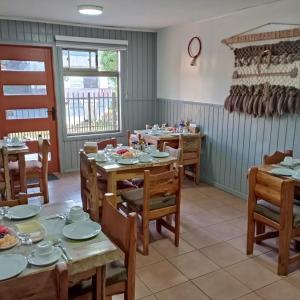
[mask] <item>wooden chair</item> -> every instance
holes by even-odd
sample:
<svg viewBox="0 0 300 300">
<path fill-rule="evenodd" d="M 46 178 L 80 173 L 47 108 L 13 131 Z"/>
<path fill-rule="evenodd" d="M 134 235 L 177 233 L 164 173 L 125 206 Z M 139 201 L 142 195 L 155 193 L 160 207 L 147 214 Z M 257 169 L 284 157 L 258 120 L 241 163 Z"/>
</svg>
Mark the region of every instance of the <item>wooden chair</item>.
<svg viewBox="0 0 300 300">
<path fill-rule="evenodd" d="M 115 148 L 117 147 L 117 139 L 115 138 L 109 138 L 111 139 L 102 140 L 98 142 L 97 143 L 98 150 L 103 150 L 107 147 L 106 146 L 110 144 Z"/>
<path fill-rule="evenodd" d="M 199 183 L 200 171 L 200 165 L 201 143 L 201 137 L 200 133 L 195 135 L 180 135 L 179 142 L 179 146 L 182 150 L 182 158 L 181 165 L 186 166 L 193 168 L 193 170 L 192 170 L 185 168 L 184 172 L 185 174 L 194 178 L 195 183 Z"/>
<path fill-rule="evenodd" d="M 106 296 L 110 297 L 117 294 L 124 293 L 125 295 L 124 300 L 130 300 L 135 298 L 135 280 L 136 258 L 136 247 L 137 239 L 136 216 L 133 212 L 126 217 L 116 209 L 117 202 L 116 195 L 110 194 L 106 194 L 103 203 L 103 212 L 101 226 L 103 231 L 111 241 L 115 243 L 123 252 L 125 256 L 124 264 L 118 262 L 114 262 L 108 265 L 106 269 Z"/>
<path fill-rule="evenodd" d="M 141 138 L 141 135 L 139 134 L 132 134 L 130 130 L 127 130 L 127 142 L 128 146 L 131 146 L 132 148 L 133 145 L 138 143 Z"/>
<path fill-rule="evenodd" d="M 80 150 L 80 173 L 81 191 L 81 195 L 83 210 L 89 213 L 93 221 L 99 222 L 101 214 L 102 201 L 104 194 L 101 188 L 98 189 L 96 160 L 88 157 L 83 150 Z"/>
<path fill-rule="evenodd" d="M 107 181 L 105 177 L 97 173 L 97 169 L 96 160 L 87 156 L 83 150 L 80 150 L 80 171 L 81 193 L 82 204 L 84 211 L 89 213 L 91 217 L 94 221 L 99 222 L 101 218 L 102 212 L 102 202 L 104 195 L 107 191 Z M 120 191 L 135 189 L 137 188 L 136 186 L 127 180 L 117 182 L 117 192 L 120 193 Z"/>
<path fill-rule="evenodd" d="M 132 213 L 126 216 L 117 210 L 117 200 L 116 195 L 109 193 L 105 195 L 103 202 L 103 208 L 101 225 L 102 230 L 111 241 L 123 252 L 125 257 L 124 262 L 119 261 L 115 261 L 106 265 L 105 288 L 106 299 L 111 299 L 113 295 L 124 293 L 124 300 L 133 300 L 135 297 L 135 280 L 136 258 L 136 244 L 137 240 L 136 233 L 136 215 Z M 71 295 L 70 299 L 92 299 L 92 290 L 91 281 L 89 280 L 88 282 L 75 286 L 71 288 Z M 93 284 L 102 284 L 99 282 L 93 282 Z"/>
<path fill-rule="evenodd" d="M 42 300 L 54 300 L 52 299 L 61 300 L 68 300 L 68 274 L 67 267 L 65 263 L 60 263 L 52 270 L 40 270 L 28 276 L 18 277 L 6 280 L 0 282 L 0 298 L 7 300 Z"/>
<path fill-rule="evenodd" d="M 145 255 L 149 255 L 149 222 L 152 220 L 156 220 L 157 230 L 161 233 L 161 227 L 163 226 L 175 234 L 175 245 L 179 246 L 180 218 L 181 184 L 182 178 L 183 167 L 179 166 L 178 170 L 173 170 L 157 174 L 151 175 L 149 170 L 144 170 L 144 188 L 125 192 L 121 194 L 123 201 L 125 201 L 128 211 L 135 212 L 142 218 L 142 232 L 138 234 L 142 241 L 143 247 L 142 253 Z M 175 215 L 175 225 L 172 224 L 163 219 L 163 217 L 172 216 L 170 215 Z M 172 220 L 172 218 L 168 218 L 168 220 Z"/>
<path fill-rule="evenodd" d="M 10 178 L 9 167 L 8 156 L 8 152 L 6 147 L 2 147 L 0 150 L 0 190 L 1 196 L 5 199 L 11 199 L 11 187 Z"/>
<path fill-rule="evenodd" d="M 35 188 L 37 187 L 41 190 L 38 192 L 28 193 L 28 197 L 43 196 L 44 200 L 44 204 L 49 202 L 48 182 L 48 157 L 50 145 L 49 141 L 46 139 L 39 139 L 38 142 L 38 160 L 26 161 L 26 176 L 27 180 L 38 180 L 38 183 L 27 183 L 27 188 Z M 12 183 L 13 197 L 19 190 L 19 186 L 16 186 L 16 184 L 19 180 L 19 168 L 17 162 L 10 163 L 10 169 L 12 172 L 12 179 L 13 177 Z"/>
<path fill-rule="evenodd" d="M 278 164 L 284 160 L 286 156 L 287 157 L 293 157 L 293 150 L 287 150 L 284 152 L 277 151 L 270 155 L 264 155 L 263 159 L 263 163 L 266 164 Z M 295 199 L 297 199 L 297 201 L 300 201 L 300 189 L 299 187 L 295 187 Z"/>
<path fill-rule="evenodd" d="M 253 253 L 254 242 L 259 243 L 264 240 L 270 238 L 279 237 L 278 275 L 288 275 L 288 265 L 300 259 L 300 254 L 291 258 L 289 254 L 290 248 L 290 243 L 292 239 L 300 235 L 300 207 L 294 204 L 294 182 L 289 179 L 282 179 L 271 175 L 261 171 L 256 168 L 250 168 L 248 176 L 249 189 L 248 202 L 248 218 L 247 241 L 247 256 Z M 255 228 L 256 223 L 266 225 L 276 230 L 265 232 L 265 227 L 256 226 L 256 233 Z"/>
<path fill-rule="evenodd" d="M 28 204 L 28 198 L 27 194 L 21 193 L 18 195 L 18 199 L 14 199 L 12 200 L 8 199 L 4 200 L 0 200 L 0 207 L 2 207 L 6 206 L 11 207 L 19 205 L 24 205 Z"/>
<path fill-rule="evenodd" d="M 264 155 L 263 159 L 263 163 L 266 164 L 277 164 L 283 161 L 285 158 L 286 157 L 290 156 L 291 158 L 293 155 L 293 150 L 287 150 L 284 152 L 277 151 L 270 155 Z"/>
</svg>

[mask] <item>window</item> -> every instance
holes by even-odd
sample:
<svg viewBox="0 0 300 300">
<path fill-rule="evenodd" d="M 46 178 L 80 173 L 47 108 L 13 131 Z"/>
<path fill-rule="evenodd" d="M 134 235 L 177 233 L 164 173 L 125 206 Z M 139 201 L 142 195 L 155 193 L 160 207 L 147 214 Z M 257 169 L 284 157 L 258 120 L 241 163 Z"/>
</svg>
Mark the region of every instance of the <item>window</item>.
<svg viewBox="0 0 300 300">
<path fill-rule="evenodd" d="M 119 102 L 119 90 L 120 72 L 119 63 L 120 59 L 119 51 L 113 50 L 85 50 L 63 49 L 62 53 L 65 109 L 66 130 L 68 136 L 92 134 L 98 133 L 115 132 L 120 131 Z"/>
<path fill-rule="evenodd" d="M 45 70 L 45 63 L 42 61 L 31 61 L 13 60 L 1 60 L 0 63 L 1 71 L 15 71 L 34 72 L 44 72 Z"/>
<path fill-rule="evenodd" d="M 47 95 L 47 89 L 46 85 L 3 85 L 3 92 L 4 96 L 17 96 L 36 95 Z"/>
</svg>

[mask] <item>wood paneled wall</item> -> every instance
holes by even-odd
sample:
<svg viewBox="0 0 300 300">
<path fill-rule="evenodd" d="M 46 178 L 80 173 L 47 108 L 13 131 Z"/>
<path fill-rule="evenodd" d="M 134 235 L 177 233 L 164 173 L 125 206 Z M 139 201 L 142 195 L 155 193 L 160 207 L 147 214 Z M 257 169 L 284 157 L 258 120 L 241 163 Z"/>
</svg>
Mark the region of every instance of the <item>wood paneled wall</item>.
<svg viewBox="0 0 300 300">
<path fill-rule="evenodd" d="M 172 125 L 179 122 L 181 119 L 186 120 L 188 119 L 195 123 L 200 125 L 201 131 L 207 134 L 201 157 L 202 161 L 201 172 L 201 177 L 208 182 L 213 184 L 223 189 L 242 197 L 246 197 L 247 191 L 247 184 L 246 175 L 249 167 L 261 163 L 263 155 L 279 150 L 290 149 L 294 149 L 294 156 L 300 158 L 300 116 L 292 115 L 270 118 L 256 118 L 240 113 L 233 113 L 229 114 L 221 105 L 205 104 L 197 102 L 191 102 L 161 99 L 157 99 L 157 123 L 163 123 L 167 122 Z"/>
<path fill-rule="evenodd" d="M 121 71 L 122 83 L 122 96 L 121 102 L 123 133 L 118 137 L 122 142 L 126 142 L 125 133 L 126 129 L 144 128 L 145 123 L 152 123 L 155 117 L 156 89 L 156 32 L 149 32 L 131 31 L 93 28 L 76 26 L 17 21 L 9 20 L 0 20 L 0 42 L 6 44 L 25 44 L 48 45 L 53 47 L 54 61 L 55 77 L 60 79 L 59 72 L 57 54 L 55 47 L 54 38 L 55 35 L 62 35 L 84 37 L 128 40 L 128 49 L 126 57 L 125 67 Z M 68 171 L 78 169 L 78 152 L 86 138 L 77 138 L 69 139 L 64 136 L 63 124 L 64 120 L 63 106 L 62 87 L 60 82 L 56 79 L 56 94 L 59 117 L 59 125 L 61 171 Z"/>
</svg>

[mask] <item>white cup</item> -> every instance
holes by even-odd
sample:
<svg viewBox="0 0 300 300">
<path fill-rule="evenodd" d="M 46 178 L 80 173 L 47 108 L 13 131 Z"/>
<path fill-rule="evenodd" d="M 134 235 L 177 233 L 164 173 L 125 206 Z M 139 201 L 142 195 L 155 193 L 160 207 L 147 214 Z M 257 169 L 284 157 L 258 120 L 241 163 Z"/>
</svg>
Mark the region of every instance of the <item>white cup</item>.
<svg viewBox="0 0 300 300">
<path fill-rule="evenodd" d="M 39 243 L 38 243 L 36 247 L 36 254 L 39 256 L 49 256 L 53 252 L 54 248 L 50 241 L 43 241 Z"/>
<path fill-rule="evenodd" d="M 69 216 L 68 214 L 69 219 L 73 220 L 77 220 L 82 218 L 84 212 L 82 208 L 83 207 L 78 206 L 75 206 L 71 207 L 71 208 L 69 212 Z"/>
<path fill-rule="evenodd" d="M 152 129 L 155 130 L 159 129 L 159 125 L 158 124 L 154 124 Z"/>
<path fill-rule="evenodd" d="M 290 164 L 292 163 L 293 159 L 291 156 L 288 156 L 284 158 L 284 162 Z"/>
<path fill-rule="evenodd" d="M 101 161 L 105 161 L 106 158 L 105 157 L 104 153 L 99 153 L 98 151 L 97 155 L 96 160 Z"/>
</svg>

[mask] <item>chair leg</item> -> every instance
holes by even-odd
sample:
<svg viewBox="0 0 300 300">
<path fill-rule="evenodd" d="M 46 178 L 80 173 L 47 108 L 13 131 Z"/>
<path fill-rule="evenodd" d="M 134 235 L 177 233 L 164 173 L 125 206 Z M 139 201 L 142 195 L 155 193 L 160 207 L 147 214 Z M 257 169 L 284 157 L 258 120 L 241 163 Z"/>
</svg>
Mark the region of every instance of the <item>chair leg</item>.
<svg viewBox="0 0 300 300">
<path fill-rule="evenodd" d="M 178 212 L 176 212 L 175 215 L 175 246 L 178 247 L 179 245 L 180 229 L 180 216 Z"/>
<path fill-rule="evenodd" d="M 278 263 L 278 275 L 285 276 L 288 274 L 289 258 L 290 244 L 291 238 L 285 233 L 287 232 L 282 230 L 280 231 L 279 232 L 279 244 Z"/>
<path fill-rule="evenodd" d="M 43 178 L 42 180 L 42 184 L 43 188 L 41 189 L 43 189 L 44 203 L 49 203 L 49 197 L 48 186 L 48 182 L 47 178 Z"/>
<path fill-rule="evenodd" d="M 142 223 L 142 235 L 143 253 L 145 255 L 149 255 L 149 221 L 143 218 Z"/>
<path fill-rule="evenodd" d="M 256 222 L 256 235 L 257 235 L 265 233 L 265 228 L 266 230 L 265 224 L 264 224 L 260 222 Z M 255 243 L 257 244 L 261 244 L 261 241 L 257 242 Z"/>
<path fill-rule="evenodd" d="M 199 184 L 199 183 L 200 177 L 199 179 L 200 175 L 200 166 L 201 165 L 197 164 L 195 166 L 195 183 L 198 184 Z"/>
<path fill-rule="evenodd" d="M 156 228 L 157 232 L 161 233 L 162 226 L 161 225 L 160 219 L 156 220 Z"/>
<path fill-rule="evenodd" d="M 255 222 L 252 216 L 248 216 L 247 236 L 247 255 L 252 255 L 253 253 L 254 246 L 255 228 Z"/>
</svg>

